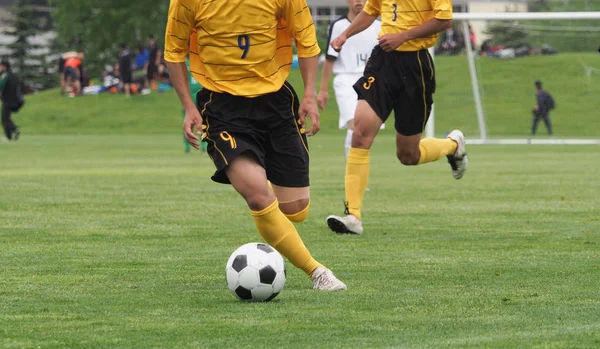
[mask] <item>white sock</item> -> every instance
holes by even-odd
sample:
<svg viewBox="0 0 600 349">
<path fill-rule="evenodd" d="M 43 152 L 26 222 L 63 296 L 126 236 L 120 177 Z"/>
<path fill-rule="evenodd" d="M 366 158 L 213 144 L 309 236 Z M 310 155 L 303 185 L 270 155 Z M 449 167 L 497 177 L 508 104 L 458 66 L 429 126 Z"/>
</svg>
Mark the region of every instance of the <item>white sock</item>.
<svg viewBox="0 0 600 349">
<path fill-rule="evenodd" d="M 349 151 L 351 144 L 353 134 L 353 130 L 348 129 L 347 132 L 345 143 L 345 153 L 347 159 Z"/>
</svg>

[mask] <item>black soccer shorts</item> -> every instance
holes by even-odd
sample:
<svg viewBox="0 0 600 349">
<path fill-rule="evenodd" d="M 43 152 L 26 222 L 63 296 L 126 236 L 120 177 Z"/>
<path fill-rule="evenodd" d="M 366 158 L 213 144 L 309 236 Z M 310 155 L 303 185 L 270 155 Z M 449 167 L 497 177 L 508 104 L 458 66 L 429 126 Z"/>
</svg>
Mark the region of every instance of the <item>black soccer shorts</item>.
<svg viewBox="0 0 600 349">
<path fill-rule="evenodd" d="M 279 91 L 254 98 L 250 98 L 215 92 L 205 89 L 200 90 L 197 95 L 197 106 L 202 116 L 207 136 L 204 141 L 208 143 L 207 151 L 217 169 L 212 178 L 216 183 L 230 184 L 224 169 L 239 155 L 248 152 L 253 153 L 266 171 L 267 177 L 274 185 L 285 187 L 309 187 L 309 158 L 307 138 L 300 126 L 298 115 L 299 99 L 291 85 L 286 82 Z"/>
<path fill-rule="evenodd" d="M 410 136 L 422 133 L 430 115 L 433 102 L 433 96 L 436 87 L 435 76 L 435 70 L 432 59 L 427 50 L 400 52 L 402 51 L 385 52 L 380 46 L 376 46 L 373 51 L 365 69 L 364 75 L 357 82 L 354 87 L 359 99 L 367 101 L 384 123 L 388 118 L 393 109 L 395 116 L 395 128 L 398 133 L 406 136 Z"/>
</svg>

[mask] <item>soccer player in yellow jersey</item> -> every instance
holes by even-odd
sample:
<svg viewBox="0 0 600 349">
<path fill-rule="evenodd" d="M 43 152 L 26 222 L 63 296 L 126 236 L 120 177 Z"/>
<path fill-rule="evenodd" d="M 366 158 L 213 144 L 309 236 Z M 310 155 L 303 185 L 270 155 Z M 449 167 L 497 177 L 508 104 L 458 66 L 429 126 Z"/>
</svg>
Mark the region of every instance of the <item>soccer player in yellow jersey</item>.
<svg viewBox="0 0 600 349">
<path fill-rule="evenodd" d="M 369 27 L 377 17 L 382 16 L 382 27 L 379 36 L 379 45 L 375 47 L 363 75 L 354 86 L 359 99 L 355 115 L 355 128 L 347 161 L 345 181 L 346 198 L 347 202 L 345 216 L 328 216 L 327 221 L 329 228 L 340 234 L 363 234 L 361 213 L 363 197 L 368 183 L 370 160 L 370 149 L 382 123 L 386 121 L 393 109 L 395 114 L 396 142 L 396 154 L 402 165 L 419 165 L 438 160 L 446 156 L 451 166 L 454 178 L 461 179 L 468 167 L 464 136 L 460 130 L 453 130 L 446 139 L 422 138 L 422 133 L 430 114 L 436 85 L 433 62 L 427 49 L 435 45 L 440 32 L 452 26 L 452 0 L 367 0 L 365 7 L 348 28 L 330 44 L 335 49 L 339 51 L 349 38 Z"/>
<path fill-rule="evenodd" d="M 172 82 L 184 107 L 186 115 L 183 127 L 188 142 L 198 150 L 200 141 L 195 132 L 201 133 L 203 141 L 208 142 L 208 153 L 217 169 L 212 179 L 217 182 L 232 185 L 246 201 L 257 228 L 263 238 L 296 266 L 306 272 L 312 279 L 314 288 L 322 290 L 346 290 L 346 285 L 336 278 L 331 271 L 315 260 L 303 243 L 292 222 L 302 222 L 307 218 L 309 209 L 309 159 L 306 135 L 315 135 L 319 129 L 319 116 L 316 100 L 319 49 L 312 17 L 305 0 L 171 0 L 165 40 L 165 55 Z M 296 45 L 305 89 L 304 98 L 300 101 L 291 85 L 286 82 L 292 63 L 292 40 Z M 185 62 L 189 50 L 190 69 L 194 77 L 204 88 L 198 92 L 196 104 L 192 101 Z M 197 39 L 197 52 L 188 49 L 188 39 L 195 29 Z M 306 116 L 310 117 L 310 130 L 306 129 Z"/>
</svg>

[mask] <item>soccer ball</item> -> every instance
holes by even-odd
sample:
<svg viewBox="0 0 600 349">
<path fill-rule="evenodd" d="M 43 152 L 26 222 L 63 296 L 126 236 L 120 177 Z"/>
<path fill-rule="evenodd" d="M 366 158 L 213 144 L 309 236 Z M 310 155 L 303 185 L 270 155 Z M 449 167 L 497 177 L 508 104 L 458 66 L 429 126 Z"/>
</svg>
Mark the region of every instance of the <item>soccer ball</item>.
<svg viewBox="0 0 600 349">
<path fill-rule="evenodd" d="M 226 278 L 228 287 L 235 296 L 244 301 L 268 302 L 275 298 L 281 291 L 285 285 L 286 277 L 286 269 L 284 260 L 280 254 L 273 248 L 267 244 L 259 243 L 248 243 L 238 248 L 230 257 L 226 265 Z"/>
</svg>

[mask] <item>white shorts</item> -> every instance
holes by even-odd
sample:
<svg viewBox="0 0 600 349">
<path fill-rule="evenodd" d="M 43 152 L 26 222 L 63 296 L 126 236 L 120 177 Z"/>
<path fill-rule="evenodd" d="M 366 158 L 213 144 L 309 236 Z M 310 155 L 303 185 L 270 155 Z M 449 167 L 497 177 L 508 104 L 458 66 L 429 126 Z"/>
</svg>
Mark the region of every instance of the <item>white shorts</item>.
<svg viewBox="0 0 600 349">
<path fill-rule="evenodd" d="M 339 129 L 346 129 L 349 121 L 353 120 L 358 101 L 357 93 L 354 90 L 353 86 L 362 76 L 362 74 L 337 74 L 333 81 L 334 90 L 336 95 L 336 99 L 339 111 Z"/>
<path fill-rule="evenodd" d="M 362 76 L 362 74 L 337 74 L 333 81 L 334 90 L 336 95 L 336 99 L 339 111 L 339 129 L 347 129 L 349 122 L 354 119 L 356 109 L 358 102 L 358 96 L 353 87 L 353 86 Z M 384 123 L 382 129 L 386 128 Z"/>
</svg>

